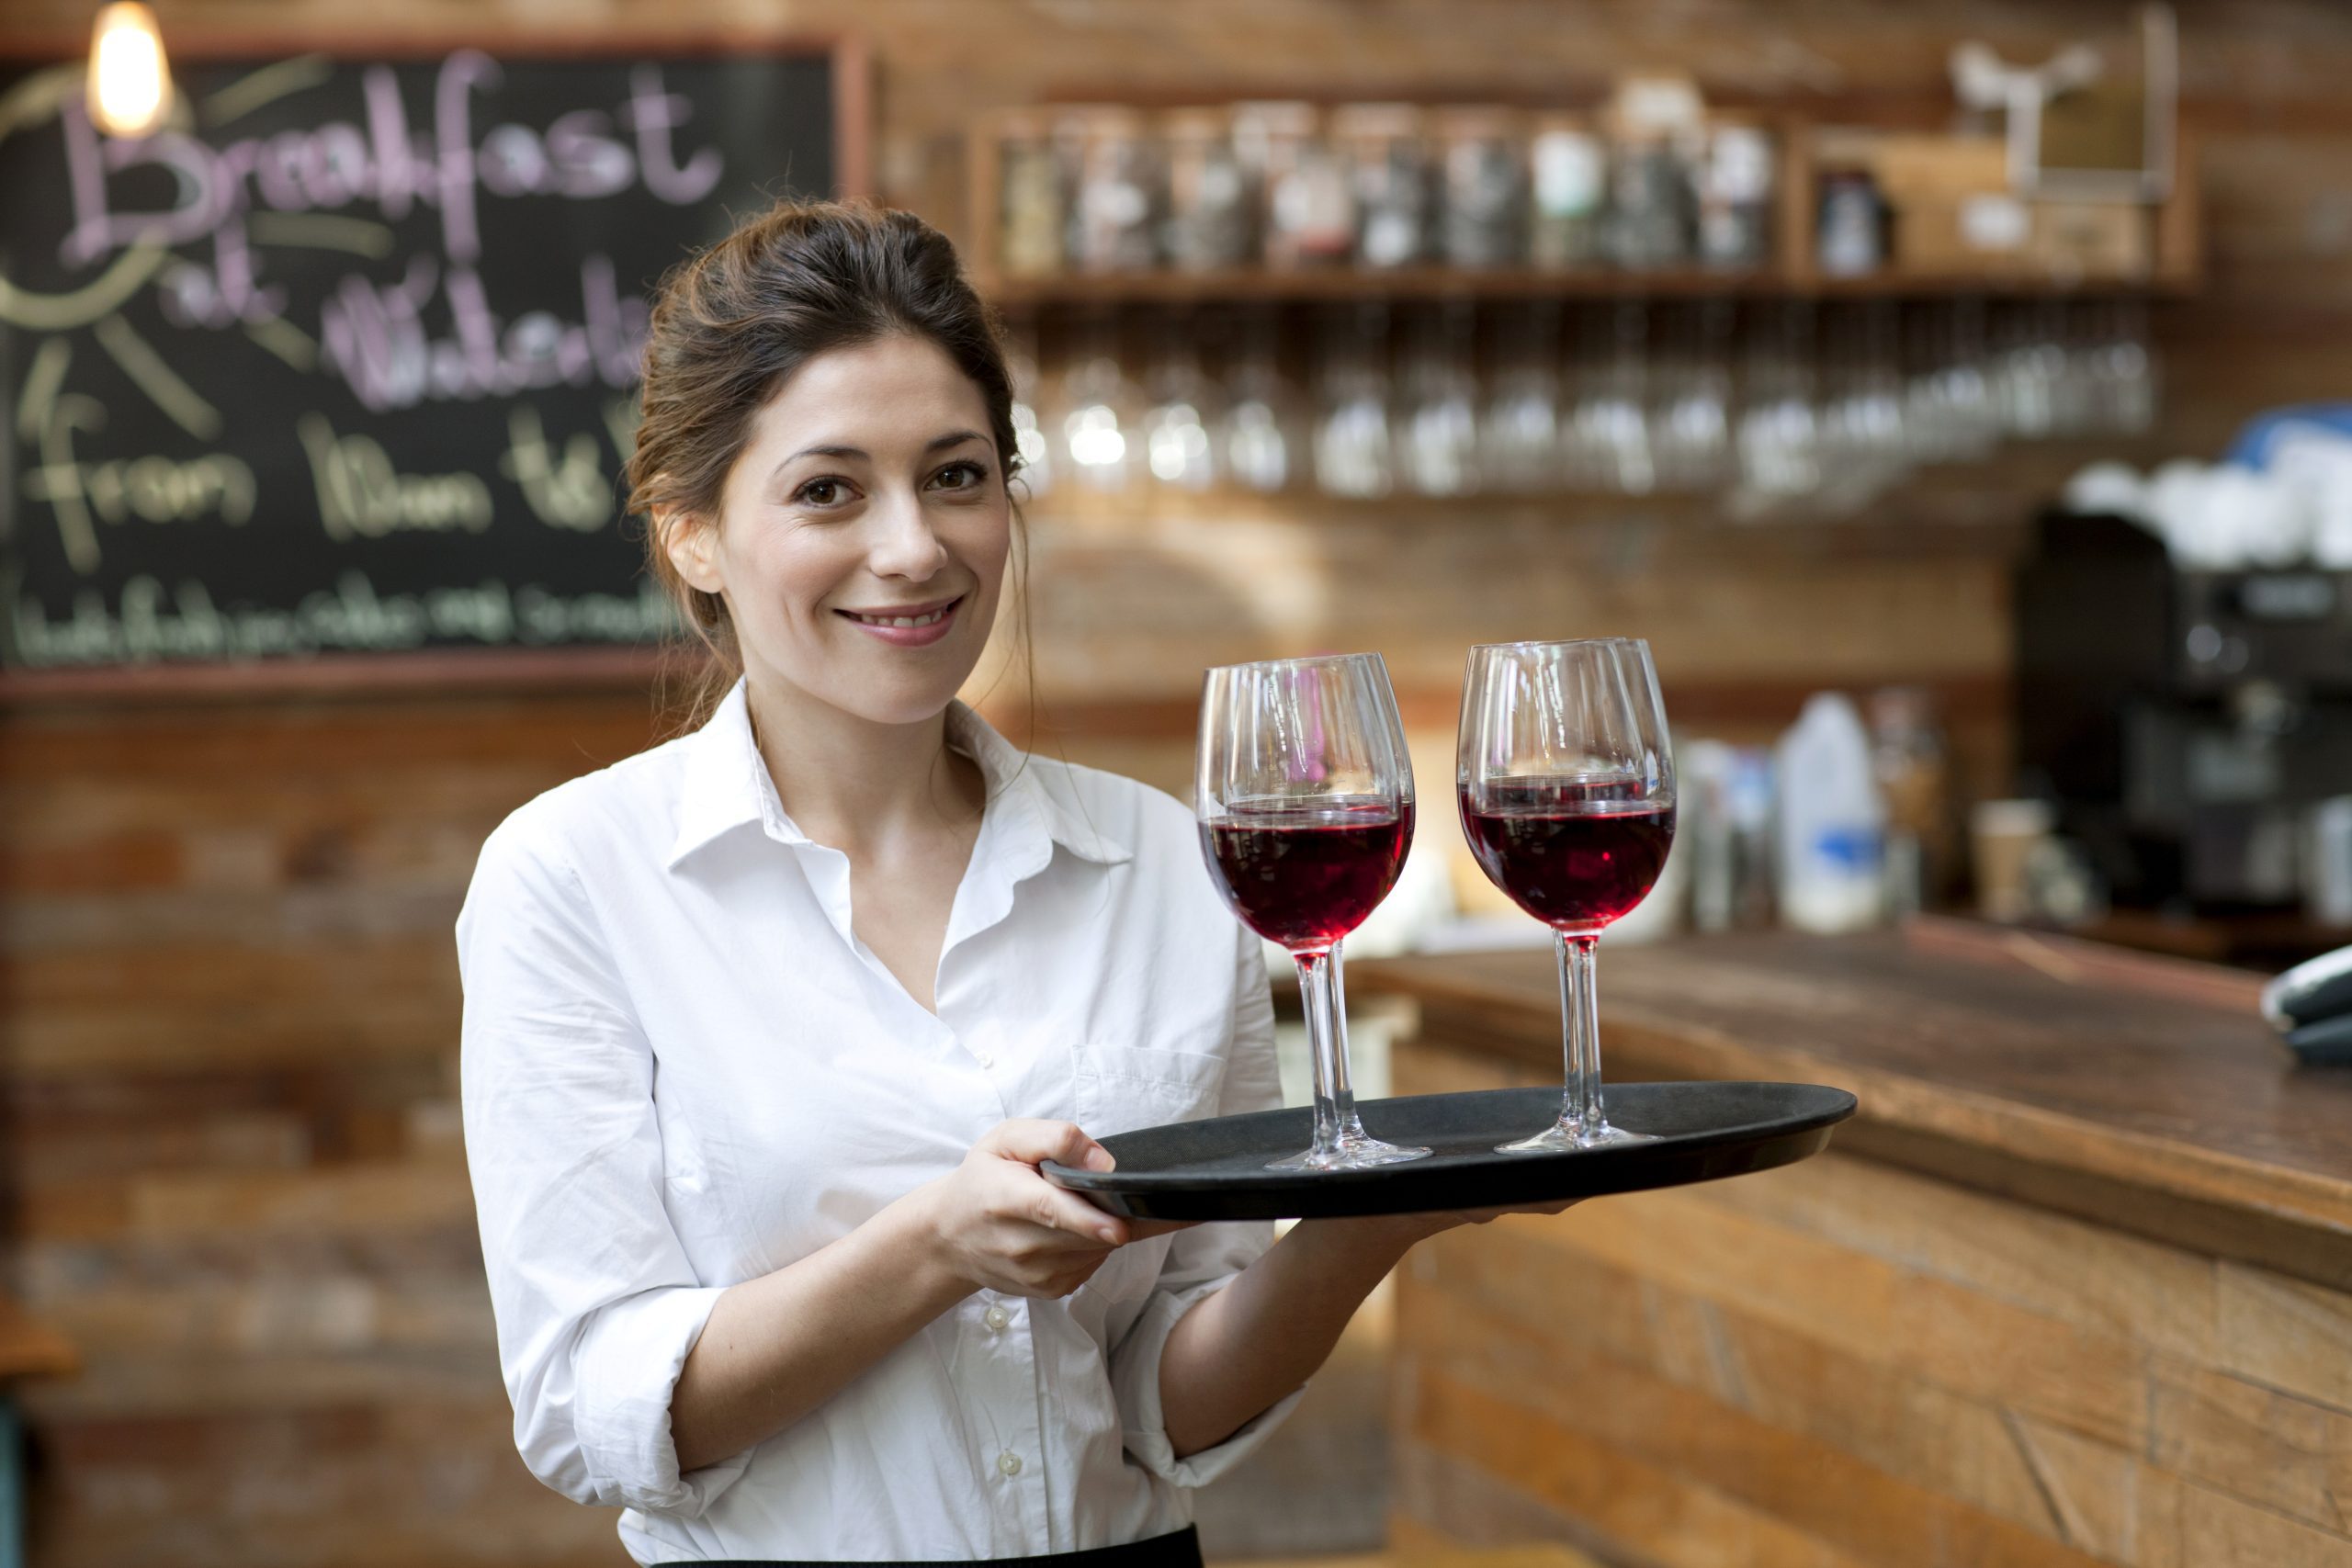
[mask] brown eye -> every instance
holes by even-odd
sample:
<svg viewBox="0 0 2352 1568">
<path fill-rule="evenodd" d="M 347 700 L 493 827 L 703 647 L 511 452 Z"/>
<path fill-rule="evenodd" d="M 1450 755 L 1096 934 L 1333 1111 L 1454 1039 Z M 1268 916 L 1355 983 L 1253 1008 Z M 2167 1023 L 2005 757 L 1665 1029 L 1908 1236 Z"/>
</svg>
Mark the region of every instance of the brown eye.
<svg viewBox="0 0 2352 1568">
<path fill-rule="evenodd" d="M 940 484 L 941 488 L 952 490 L 967 490 L 975 488 L 986 482 L 987 471 L 978 463 L 967 461 L 949 465 L 936 476 L 934 482 Z"/>
<path fill-rule="evenodd" d="M 800 488 L 797 499 L 814 506 L 830 506 L 841 500 L 842 487 L 840 480 L 821 477 L 808 481 Z"/>
</svg>

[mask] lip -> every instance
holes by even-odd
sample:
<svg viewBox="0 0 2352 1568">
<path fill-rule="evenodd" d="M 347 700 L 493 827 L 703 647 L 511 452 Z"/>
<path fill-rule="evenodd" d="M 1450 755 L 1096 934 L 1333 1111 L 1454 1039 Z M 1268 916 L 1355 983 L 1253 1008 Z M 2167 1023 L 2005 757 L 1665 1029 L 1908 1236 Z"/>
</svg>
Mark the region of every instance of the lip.
<svg viewBox="0 0 2352 1568">
<path fill-rule="evenodd" d="M 967 595 L 962 594 L 922 604 L 836 609 L 835 613 L 861 631 L 891 645 L 905 648 L 925 647 L 943 639 L 954 627 Z M 919 626 L 881 626 L 856 618 L 861 615 L 884 615 L 899 618 L 916 617 L 940 612 L 939 620 Z"/>
</svg>

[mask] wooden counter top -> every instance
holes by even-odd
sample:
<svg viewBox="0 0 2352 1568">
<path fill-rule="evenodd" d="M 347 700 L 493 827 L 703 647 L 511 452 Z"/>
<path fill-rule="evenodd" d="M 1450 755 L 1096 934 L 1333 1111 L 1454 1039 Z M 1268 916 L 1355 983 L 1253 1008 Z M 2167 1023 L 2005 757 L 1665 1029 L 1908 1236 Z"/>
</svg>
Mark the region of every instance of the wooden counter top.
<svg viewBox="0 0 2352 1568">
<path fill-rule="evenodd" d="M 2056 939 L 1928 919 L 1900 931 L 1837 940 L 1764 931 L 1607 949 L 1599 968 L 1605 1070 L 1613 1080 L 1695 1077 L 1791 1079 L 1833 1083 L 1859 1095 L 1860 1115 L 1836 1136 L 1839 1149 L 2341 1288 L 2352 1288 L 2352 1071 L 2301 1068 L 2256 1013 L 2259 980 L 2243 974 Z M 1548 951 L 1419 957 L 1350 964 L 1351 989 L 1407 994 L 1420 1005 L 1423 1034 L 1555 1073 L 1560 1066 L 1559 1004 L 1553 956 Z"/>
</svg>

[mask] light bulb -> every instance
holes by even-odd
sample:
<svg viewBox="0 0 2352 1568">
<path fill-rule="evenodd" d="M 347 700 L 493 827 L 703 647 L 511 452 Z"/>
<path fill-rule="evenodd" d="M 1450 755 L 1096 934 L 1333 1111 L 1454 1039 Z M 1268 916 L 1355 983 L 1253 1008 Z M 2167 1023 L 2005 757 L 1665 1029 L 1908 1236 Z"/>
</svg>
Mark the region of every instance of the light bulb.
<svg viewBox="0 0 2352 1568">
<path fill-rule="evenodd" d="M 170 105 L 171 87 L 162 40 L 153 11 L 134 0 L 119 0 L 101 9 L 94 29 L 87 92 L 89 115 L 96 127 L 112 136 L 137 137 L 148 134 L 161 124 Z"/>
</svg>

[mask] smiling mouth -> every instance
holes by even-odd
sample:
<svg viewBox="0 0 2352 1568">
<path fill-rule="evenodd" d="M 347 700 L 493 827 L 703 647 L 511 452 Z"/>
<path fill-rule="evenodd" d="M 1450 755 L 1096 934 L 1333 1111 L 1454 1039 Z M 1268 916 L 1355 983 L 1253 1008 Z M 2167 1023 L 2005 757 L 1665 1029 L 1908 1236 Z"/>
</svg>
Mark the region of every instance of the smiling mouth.
<svg viewBox="0 0 2352 1568">
<path fill-rule="evenodd" d="M 843 609 L 837 612 L 863 625 L 897 628 L 918 628 L 934 625 L 945 618 L 960 604 L 962 596 L 928 610 L 907 614 L 865 613 Z"/>
</svg>

